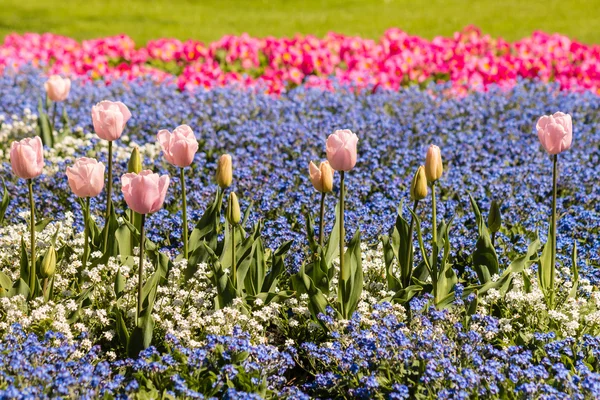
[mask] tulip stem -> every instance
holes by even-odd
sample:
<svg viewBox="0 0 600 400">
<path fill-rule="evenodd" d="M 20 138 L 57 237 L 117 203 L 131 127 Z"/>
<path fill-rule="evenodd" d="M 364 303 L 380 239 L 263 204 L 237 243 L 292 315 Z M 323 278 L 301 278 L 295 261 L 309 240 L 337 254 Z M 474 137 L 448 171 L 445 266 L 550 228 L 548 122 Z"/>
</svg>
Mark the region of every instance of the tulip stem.
<svg viewBox="0 0 600 400">
<path fill-rule="evenodd" d="M 30 298 L 31 300 L 34 296 L 36 277 L 36 253 L 35 222 L 35 207 L 33 195 L 33 179 L 28 179 L 29 196 L 30 208 L 30 236 L 31 256 L 31 260 L 29 272 L 29 282 Z"/>
<path fill-rule="evenodd" d="M 408 269 L 402 277 L 404 279 L 403 283 L 403 287 L 405 288 L 410 285 L 411 278 L 412 272 L 412 265 L 413 261 L 412 257 L 413 241 L 413 234 L 415 222 L 415 218 L 414 215 L 416 215 L 419 200 L 415 200 L 413 206 L 413 214 L 411 214 L 411 220 L 408 234 L 409 246 L 410 246 L 406 254 L 407 254 L 406 266 Z"/>
<path fill-rule="evenodd" d="M 57 111 L 57 107 L 58 103 L 57 102 L 53 102 L 52 123 L 52 133 L 51 131 L 52 136 L 54 136 L 55 126 L 56 128 L 55 122 Z"/>
<path fill-rule="evenodd" d="M 342 283 L 346 276 L 344 268 L 344 254 L 345 242 L 344 219 L 344 207 L 345 185 L 344 179 L 345 177 L 345 172 L 340 170 L 340 208 L 339 212 L 340 216 L 339 231 L 339 242 L 340 250 L 339 248 L 340 264 L 340 283 Z"/>
<path fill-rule="evenodd" d="M 551 222 L 552 226 L 551 261 L 551 276 L 550 283 L 551 281 L 550 294 L 550 306 L 553 307 L 555 292 L 554 282 L 555 280 L 556 247 L 557 241 L 556 234 L 557 236 L 557 214 L 556 210 L 557 194 L 557 177 L 558 173 L 557 169 L 558 159 L 558 155 L 554 154 L 553 157 L 553 186 L 552 209 L 552 218 Z"/>
<path fill-rule="evenodd" d="M 492 247 L 496 248 L 495 247 L 495 240 L 496 232 L 492 232 L 491 235 L 491 241 Z"/>
<path fill-rule="evenodd" d="M 113 168 L 112 151 L 112 141 L 109 141 L 108 146 L 108 170 L 107 193 L 107 201 L 105 222 L 104 231 L 104 238 L 103 249 L 105 253 L 107 251 L 109 231 L 109 224 L 111 212 L 112 204 L 111 194 L 112 190 L 112 172 Z"/>
<path fill-rule="evenodd" d="M 84 218 L 84 248 L 82 262 L 82 269 L 79 275 L 78 279 L 80 286 L 83 281 L 83 273 L 87 268 L 87 263 L 89 255 L 89 229 L 90 207 L 90 197 L 86 197 L 85 201 Z"/>
<path fill-rule="evenodd" d="M 48 278 L 44 278 L 43 287 L 43 294 L 44 302 L 46 302 L 46 295 L 48 282 Z"/>
<path fill-rule="evenodd" d="M 319 240 L 319 244 L 322 248 L 324 244 L 324 229 L 325 223 L 324 219 L 325 209 L 325 201 L 326 193 L 323 192 L 321 195 L 320 208 L 320 221 Z"/>
<path fill-rule="evenodd" d="M 432 266 L 432 280 L 433 286 L 434 302 L 437 302 L 437 283 L 438 279 L 437 256 L 437 209 L 435 189 L 435 181 L 431 182 L 432 196 Z"/>
<path fill-rule="evenodd" d="M 145 223 L 146 215 L 141 213 L 140 241 L 139 261 L 138 280 L 138 299 L 137 304 L 136 325 L 140 317 L 142 304 L 142 286 L 144 257 L 145 233 Z"/>
<path fill-rule="evenodd" d="M 183 229 L 183 249 L 184 257 L 187 261 L 188 257 L 188 228 L 187 213 L 186 190 L 185 181 L 184 168 L 180 168 L 180 174 L 182 197 L 182 207 Z"/>
<path fill-rule="evenodd" d="M 237 275 L 236 256 L 236 252 L 235 231 L 235 225 L 231 223 L 232 237 L 232 281 L 234 288 L 237 293 Z"/>
</svg>

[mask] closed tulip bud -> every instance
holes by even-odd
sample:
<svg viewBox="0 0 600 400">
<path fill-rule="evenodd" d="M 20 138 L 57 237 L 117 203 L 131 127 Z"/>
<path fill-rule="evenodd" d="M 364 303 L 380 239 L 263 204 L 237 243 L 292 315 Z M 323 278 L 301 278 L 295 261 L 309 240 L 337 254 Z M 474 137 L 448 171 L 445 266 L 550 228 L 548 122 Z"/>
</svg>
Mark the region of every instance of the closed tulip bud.
<svg viewBox="0 0 600 400">
<path fill-rule="evenodd" d="M 228 202 L 227 213 L 227 219 L 229 223 L 233 225 L 237 225 L 241 220 L 241 216 L 239 204 L 237 196 L 235 192 L 231 192 L 229 196 Z"/>
<path fill-rule="evenodd" d="M 139 174 L 142 170 L 143 169 L 140 152 L 139 153 L 139 149 L 136 145 L 133 150 L 130 157 L 128 164 L 128 172 L 130 173 L 134 173 Z"/>
<path fill-rule="evenodd" d="M 323 193 L 327 193 L 333 191 L 333 178 L 334 172 L 329 163 L 329 162 L 325 161 L 320 164 L 321 180 Z"/>
<path fill-rule="evenodd" d="M 333 170 L 330 165 L 328 161 L 321 162 L 320 166 L 318 167 L 311 161 L 309 164 L 309 170 L 310 178 L 311 182 L 316 190 L 322 193 L 327 193 L 333 191 Z"/>
<path fill-rule="evenodd" d="M 53 276 L 56 270 L 57 254 L 54 245 L 52 245 L 47 249 L 43 258 L 40 270 L 40 274 L 42 278 L 49 278 Z"/>
<path fill-rule="evenodd" d="M 223 189 L 225 189 L 231 186 L 233 177 L 232 166 L 232 157 L 228 154 L 224 154 L 219 157 L 217 165 L 217 169 L 215 178 L 218 185 Z"/>
<path fill-rule="evenodd" d="M 428 188 L 427 187 L 427 180 L 424 167 L 420 166 L 416 172 L 413 178 L 411 183 L 410 194 L 412 201 L 419 201 L 427 197 Z"/>
<path fill-rule="evenodd" d="M 498 232 L 501 226 L 502 219 L 500 209 L 498 204 L 494 199 L 491 204 L 490 209 L 488 215 L 488 226 L 489 230 L 493 233 Z"/>
<path fill-rule="evenodd" d="M 443 165 L 442 161 L 441 154 L 439 147 L 435 145 L 430 145 L 426 155 L 425 168 L 425 172 L 427 181 L 431 183 L 436 181 L 441 178 L 443 171 Z"/>
</svg>

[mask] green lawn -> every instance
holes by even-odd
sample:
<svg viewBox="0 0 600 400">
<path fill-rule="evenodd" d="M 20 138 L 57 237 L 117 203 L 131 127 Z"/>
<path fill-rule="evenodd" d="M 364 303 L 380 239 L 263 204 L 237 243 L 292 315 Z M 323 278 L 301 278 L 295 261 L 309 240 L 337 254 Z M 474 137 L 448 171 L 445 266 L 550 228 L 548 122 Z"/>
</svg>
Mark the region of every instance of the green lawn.
<svg viewBox="0 0 600 400">
<path fill-rule="evenodd" d="M 512 40 L 528 35 L 534 30 L 565 33 L 586 43 L 600 43 L 600 0 L 362 0 L 249 0 L 241 1 L 219 0 L 105 0 L 101 1 L 61 0 L 1 0 L 0 5 L 0 36 L 15 31 L 53 32 L 83 39 L 122 33 L 128 34 L 141 44 L 150 39 L 161 37 L 193 38 L 208 41 L 215 40 L 225 34 L 249 33 L 256 36 L 290 36 L 297 32 L 314 34 L 320 36 L 330 31 L 376 38 L 388 27 L 396 26 L 411 33 L 431 38 L 436 35 L 448 35 L 468 24 L 480 26 L 486 33 Z"/>
</svg>

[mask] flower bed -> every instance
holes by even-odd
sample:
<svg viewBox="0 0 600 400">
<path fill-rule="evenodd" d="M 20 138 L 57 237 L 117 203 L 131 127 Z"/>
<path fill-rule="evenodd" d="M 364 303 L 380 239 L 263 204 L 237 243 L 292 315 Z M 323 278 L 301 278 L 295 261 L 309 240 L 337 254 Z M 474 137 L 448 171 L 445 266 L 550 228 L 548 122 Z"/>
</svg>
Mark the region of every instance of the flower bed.
<svg viewBox="0 0 600 400">
<path fill-rule="evenodd" d="M 494 84 L 507 88 L 513 87 L 519 78 L 538 79 L 544 82 L 555 81 L 564 89 L 587 90 L 597 93 L 600 88 L 600 46 L 586 45 L 561 35 L 536 32 L 531 36 L 512 43 L 483 34 L 476 27 L 468 27 L 450 37 L 438 37 L 430 41 L 417 36 L 412 36 L 396 28 L 388 29 L 378 41 L 330 33 L 321 39 L 310 35 L 291 38 L 254 38 L 247 35 L 229 36 L 208 44 L 193 40 L 182 42 L 176 39 L 157 39 L 139 47 L 126 35 L 77 42 L 70 38 L 49 34 L 9 34 L 0 48 L 0 71 L 7 67 L 17 68 L 28 63 L 48 69 L 50 73 L 111 81 L 117 78 L 133 79 L 142 76 L 150 76 L 157 80 L 175 82 L 180 89 L 207 88 L 232 85 L 255 86 L 272 93 L 280 93 L 300 84 L 330 89 L 337 85 L 374 89 L 381 88 L 396 90 L 411 83 L 442 82 L 451 81 L 454 93 L 463 95 L 471 89 L 485 89 Z"/>
<path fill-rule="evenodd" d="M 450 84 L 371 93 L 342 90 L 331 92 L 301 86 L 277 97 L 229 88 L 180 92 L 146 79 L 110 83 L 74 81 L 67 99 L 55 107 L 40 105 L 45 79 L 39 70 L 24 67 L 19 74 L 6 73 L 1 77 L 3 121 L 0 130 L 0 159 L 9 202 L 0 230 L 0 271 L 4 274 L 0 304 L 0 397 L 87 396 L 127 396 L 144 393 L 151 397 L 282 398 L 320 397 L 381 398 L 531 397 L 592 398 L 600 396 L 597 356 L 600 331 L 599 261 L 599 168 L 598 97 L 590 92 L 576 93 L 538 82 L 518 81 L 510 91 L 497 88 L 459 98 L 445 96 Z M 409 221 L 414 172 L 423 163 L 429 143 L 440 146 L 444 173 L 436 184 L 438 221 L 454 219 L 443 247 L 457 279 L 445 299 L 433 298 L 432 279 L 425 277 L 418 292 L 409 294 L 391 280 L 383 237 L 394 231 L 397 207 Z M 349 257 L 345 267 L 354 270 L 361 259 L 361 290 L 353 310 L 341 305 L 345 291 L 339 285 L 337 256 L 319 253 L 318 227 L 306 234 L 307 215 L 319 221 L 319 195 L 311 183 L 308 164 L 325 158 L 325 139 L 336 127 L 352 129 L 359 137 L 356 165 L 346 175 L 345 226 Z M 114 227 L 110 237 L 118 246 L 103 250 L 102 229 L 107 205 L 106 188 L 88 206 L 94 228 L 87 247 L 83 233 L 85 204 L 74 195 L 65 173 L 78 157 L 94 157 L 108 168 L 108 147 L 102 126 L 92 122 L 91 107 L 102 99 L 120 100 L 132 112 L 117 140 L 112 142 Z M 10 142 L 43 133 L 43 118 L 54 124 L 51 148 L 47 136 L 42 174 L 32 180 L 38 227 L 35 240 L 41 277 L 51 277 L 48 287 L 33 283 L 38 295 L 32 297 L 11 285 L 22 277 L 29 253 L 29 189 L 11 167 Z M 541 245 L 547 243 L 552 199 L 552 164 L 535 134 L 537 118 L 557 109 L 573 115 L 573 146 L 560 154 L 558 186 L 557 260 L 552 292 L 539 281 L 537 270 L 545 267 Z M 263 264 L 282 269 L 269 294 L 252 292 L 249 277 L 231 299 L 225 296 L 231 286 L 220 286 L 215 277 L 234 270 L 224 249 L 233 229 L 251 244 L 238 246 L 239 269 Z M 143 168 L 172 177 L 160 210 L 133 202 L 121 176 L 136 169 L 131 157 L 137 146 Z M 158 131 L 188 124 L 199 145 L 190 166 L 184 169 L 191 254 L 184 258 L 182 198 L 177 152 Z M 494 239 L 499 269 L 482 278 L 476 252 L 483 234 L 467 194 L 471 193 L 485 216 L 496 199 L 503 221 Z M 327 288 L 314 280 L 327 304 L 319 313 L 317 292 L 303 293 L 299 281 L 317 256 L 330 260 Z M 201 244 L 193 238 L 206 215 L 218 215 L 215 251 L 221 258 L 193 258 Z M 431 200 L 427 196 L 417 210 L 424 245 L 421 251 L 415 239 L 415 272 L 431 252 Z M 141 282 L 155 289 L 144 292 L 146 306 L 137 309 L 140 231 L 128 207 L 147 214 L 144 230 L 148 242 Z M 336 171 L 333 195 L 325 196 L 325 248 L 334 248 L 335 226 L 339 176 Z M 214 177 L 221 154 L 229 153 L 233 161 L 233 184 Z M 149 329 L 135 320 L 152 320 L 149 348 L 133 353 L 131 338 Z M 242 230 L 226 196 L 236 191 L 242 214 L 249 210 Z M 53 245 L 57 250 L 55 271 L 44 273 Z M 224 193 L 218 214 L 211 213 L 216 193 Z M 400 277 L 398 260 L 392 262 L 392 275 Z M 359 229 L 362 245 L 352 238 Z M 349 285 L 355 294 L 357 280 Z"/>
</svg>

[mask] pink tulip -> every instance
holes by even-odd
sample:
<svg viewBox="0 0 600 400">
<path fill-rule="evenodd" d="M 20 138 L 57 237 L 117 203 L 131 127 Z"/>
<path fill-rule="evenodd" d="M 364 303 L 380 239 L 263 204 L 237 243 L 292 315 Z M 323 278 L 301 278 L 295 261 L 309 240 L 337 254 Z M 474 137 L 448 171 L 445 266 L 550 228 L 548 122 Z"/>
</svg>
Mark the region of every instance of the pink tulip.
<svg viewBox="0 0 600 400">
<path fill-rule="evenodd" d="M 332 168 L 337 171 L 349 171 L 355 166 L 357 159 L 357 149 L 358 137 L 354 133 L 347 129 L 342 130 L 337 130 L 327 138 L 326 147 L 327 158 Z"/>
<path fill-rule="evenodd" d="M 44 165 L 43 147 L 42 142 L 39 136 L 32 138 L 26 138 L 19 141 L 12 142 L 10 152 L 10 159 L 13 172 L 19 177 L 23 179 L 31 179 L 39 176 L 42 172 Z"/>
<path fill-rule="evenodd" d="M 130 209 L 140 214 L 154 213 L 162 208 L 170 179 L 167 175 L 160 176 L 149 170 L 143 170 L 139 174 L 131 173 L 124 174 L 121 178 L 122 190 L 126 202 Z"/>
<path fill-rule="evenodd" d="M 95 132 L 100 138 L 109 141 L 113 141 L 119 139 L 126 123 L 132 115 L 126 105 L 121 102 L 113 102 L 105 100 L 92 107 L 92 119 Z"/>
<path fill-rule="evenodd" d="M 539 141 L 547 152 L 552 155 L 555 155 L 569 149 L 572 143 L 572 119 L 570 115 L 559 112 L 554 113 L 556 114 L 541 117 L 538 121 L 536 127 L 538 134 Z"/>
<path fill-rule="evenodd" d="M 73 166 L 67 168 L 66 173 L 69 185 L 74 194 L 79 197 L 95 197 L 101 192 L 104 186 L 104 178 L 105 166 L 95 159 L 84 157 L 77 159 Z"/>
<path fill-rule="evenodd" d="M 157 138 L 163 150 L 165 158 L 171 164 L 182 168 L 189 166 L 193 162 L 194 156 L 198 149 L 198 142 L 191 128 L 187 125 L 178 126 L 171 134 L 168 130 L 162 130 L 157 133 Z"/>
<path fill-rule="evenodd" d="M 67 98 L 70 91 L 71 85 L 71 81 L 67 78 L 63 78 L 58 75 L 51 75 L 48 80 L 43 84 L 50 100 L 55 102 L 59 102 L 63 101 Z"/>
</svg>

